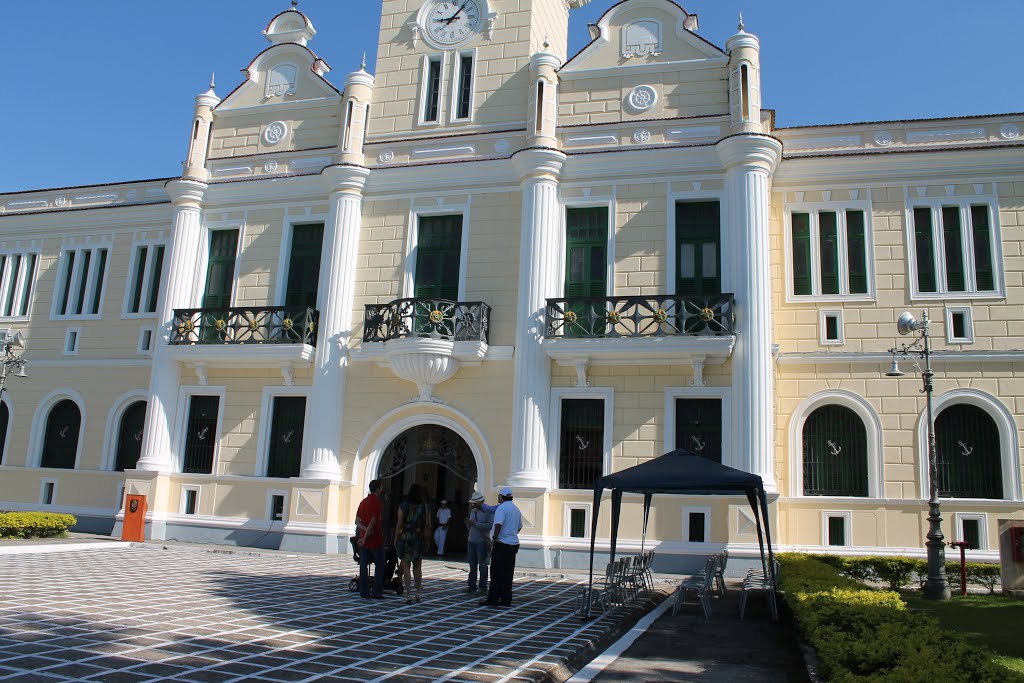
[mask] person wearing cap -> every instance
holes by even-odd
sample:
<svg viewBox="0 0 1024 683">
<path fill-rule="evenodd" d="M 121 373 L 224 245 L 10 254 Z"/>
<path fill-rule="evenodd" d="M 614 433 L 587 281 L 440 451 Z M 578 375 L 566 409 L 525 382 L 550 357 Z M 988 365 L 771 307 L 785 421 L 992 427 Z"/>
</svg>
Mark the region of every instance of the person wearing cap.
<svg viewBox="0 0 1024 683">
<path fill-rule="evenodd" d="M 434 532 L 434 540 L 437 547 L 437 553 L 438 557 L 444 557 L 445 545 L 448 532 L 448 526 L 451 520 L 452 512 L 448 507 L 447 500 L 440 500 L 441 506 L 436 512 L 437 524 L 438 524 Z"/>
<path fill-rule="evenodd" d="M 485 606 L 512 606 L 512 588 L 514 577 L 515 557 L 519 549 L 519 532 L 522 528 L 522 514 L 513 501 L 512 489 L 504 486 L 499 493 L 499 504 L 494 514 L 493 541 L 493 548 L 491 560 L 490 577 L 491 582 L 487 597 L 478 604 Z"/>
<path fill-rule="evenodd" d="M 469 501 L 471 507 L 465 522 L 469 531 L 467 546 L 467 557 L 469 566 L 468 593 L 478 592 L 478 574 L 479 576 L 479 592 L 486 593 L 488 589 L 488 567 L 490 551 L 491 533 L 493 525 L 494 513 L 489 506 L 484 506 L 485 498 L 480 492 L 474 492 Z"/>
</svg>

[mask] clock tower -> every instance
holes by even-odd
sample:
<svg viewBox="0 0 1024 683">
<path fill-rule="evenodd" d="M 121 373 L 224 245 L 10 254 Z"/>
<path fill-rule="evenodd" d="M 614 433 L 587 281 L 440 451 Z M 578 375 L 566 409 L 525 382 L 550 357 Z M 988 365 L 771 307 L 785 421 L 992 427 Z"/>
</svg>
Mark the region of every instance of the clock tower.
<svg viewBox="0 0 1024 683">
<path fill-rule="evenodd" d="M 507 129 L 526 126 L 530 96 L 530 58 L 537 52 L 548 52 L 566 61 L 569 10 L 588 4 L 590 0 L 410 0 L 406 2 L 384 0 L 375 76 L 377 84 L 367 141 Z"/>
</svg>

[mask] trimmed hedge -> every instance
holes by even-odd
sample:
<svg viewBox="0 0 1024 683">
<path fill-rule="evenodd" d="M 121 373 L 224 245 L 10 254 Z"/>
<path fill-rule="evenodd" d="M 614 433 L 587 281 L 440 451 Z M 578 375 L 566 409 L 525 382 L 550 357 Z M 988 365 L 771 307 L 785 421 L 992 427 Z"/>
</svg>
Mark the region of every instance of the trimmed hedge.
<svg viewBox="0 0 1024 683">
<path fill-rule="evenodd" d="M 957 634 L 941 628 L 934 617 L 909 610 L 897 592 L 874 590 L 840 573 L 832 559 L 795 554 L 783 554 L 778 557 L 782 564 L 780 587 L 799 629 L 810 644 L 817 650 L 823 676 L 828 681 L 848 683 L 918 683 L 922 682 L 965 683 L 1007 683 L 1009 672 L 991 661 L 989 652 L 971 646 Z M 891 568 L 896 573 L 904 571 L 901 564 Z"/>
<path fill-rule="evenodd" d="M 923 582 L 927 575 L 927 561 L 903 557 L 843 557 L 831 555 L 814 555 L 813 557 L 838 571 L 844 576 L 857 581 L 878 582 L 884 584 L 891 590 L 898 590 L 915 582 Z M 1000 566 L 996 564 L 972 562 L 966 564 L 968 584 L 986 586 L 992 594 L 1000 579 Z M 952 588 L 955 592 L 960 589 L 960 561 L 947 561 L 946 566 L 947 577 Z"/>
<path fill-rule="evenodd" d="M 71 526 L 75 525 L 77 521 L 73 515 L 41 512 L 1 512 L 0 517 L 0 538 L 49 538 L 63 536 Z"/>
</svg>

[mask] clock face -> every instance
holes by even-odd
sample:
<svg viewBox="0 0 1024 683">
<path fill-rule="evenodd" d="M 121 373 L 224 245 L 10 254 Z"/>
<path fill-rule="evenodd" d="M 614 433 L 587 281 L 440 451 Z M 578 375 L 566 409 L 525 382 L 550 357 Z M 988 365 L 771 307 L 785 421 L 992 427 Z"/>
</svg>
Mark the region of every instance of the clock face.
<svg viewBox="0 0 1024 683">
<path fill-rule="evenodd" d="M 435 43 L 445 46 L 455 45 L 464 42 L 477 32 L 481 24 L 481 9 L 477 0 L 432 0 L 428 7 L 424 20 L 426 33 Z"/>
</svg>

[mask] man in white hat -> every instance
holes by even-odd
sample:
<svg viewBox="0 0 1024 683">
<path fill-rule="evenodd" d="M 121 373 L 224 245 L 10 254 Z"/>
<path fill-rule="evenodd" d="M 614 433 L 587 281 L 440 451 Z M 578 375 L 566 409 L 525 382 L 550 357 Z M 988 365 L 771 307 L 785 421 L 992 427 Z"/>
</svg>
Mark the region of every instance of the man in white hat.
<svg viewBox="0 0 1024 683">
<path fill-rule="evenodd" d="M 437 549 L 437 553 L 438 557 L 444 557 L 445 546 L 448 530 L 448 526 L 451 520 L 452 512 L 447 504 L 447 500 L 444 499 L 440 501 L 441 505 L 436 514 L 437 522 L 437 526 L 434 533 L 434 538 Z"/>
<path fill-rule="evenodd" d="M 465 522 L 469 531 L 467 546 L 467 557 L 469 566 L 468 587 L 468 593 L 477 592 L 479 584 L 479 592 L 486 593 L 488 589 L 488 568 L 494 513 L 489 506 L 484 506 L 485 498 L 480 492 L 474 492 L 469 500 L 471 508 Z"/>
<path fill-rule="evenodd" d="M 487 597 L 479 605 L 494 606 L 512 606 L 512 588 L 514 577 L 515 557 L 519 549 L 519 532 L 522 528 L 522 514 L 513 502 L 513 493 L 510 487 L 503 487 L 499 493 L 499 504 L 494 514 L 493 547 L 491 562 L 491 582 Z"/>
</svg>

